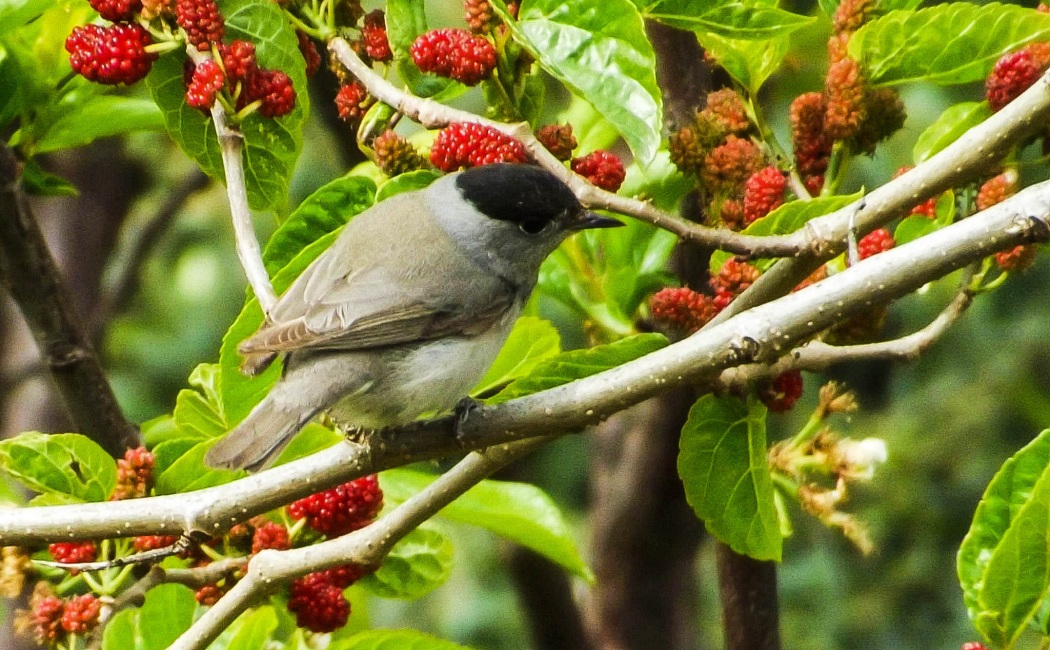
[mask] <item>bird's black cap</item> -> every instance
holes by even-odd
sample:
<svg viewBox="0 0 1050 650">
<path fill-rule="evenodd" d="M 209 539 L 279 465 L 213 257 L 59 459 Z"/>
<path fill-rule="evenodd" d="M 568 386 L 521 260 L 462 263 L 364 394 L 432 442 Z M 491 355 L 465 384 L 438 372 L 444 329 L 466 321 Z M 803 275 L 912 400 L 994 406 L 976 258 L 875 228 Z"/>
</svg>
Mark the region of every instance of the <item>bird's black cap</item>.
<svg viewBox="0 0 1050 650">
<path fill-rule="evenodd" d="M 551 173 L 539 167 L 521 164 L 500 163 L 471 168 L 461 173 L 455 181 L 464 198 L 469 201 L 480 211 L 491 218 L 516 223 L 527 228 L 529 232 L 535 232 L 562 214 L 581 214 L 585 211 L 571 190 Z"/>
</svg>

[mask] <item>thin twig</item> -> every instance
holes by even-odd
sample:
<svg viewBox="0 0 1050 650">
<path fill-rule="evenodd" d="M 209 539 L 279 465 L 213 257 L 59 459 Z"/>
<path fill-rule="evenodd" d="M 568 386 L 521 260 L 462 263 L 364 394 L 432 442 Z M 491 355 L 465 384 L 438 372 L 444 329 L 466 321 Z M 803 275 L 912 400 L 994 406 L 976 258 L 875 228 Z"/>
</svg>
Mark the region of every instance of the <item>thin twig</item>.
<svg viewBox="0 0 1050 650">
<path fill-rule="evenodd" d="M 248 562 L 248 557 L 231 557 L 215 561 L 203 566 L 184 569 L 165 569 L 158 564 L 150 568 L 146 575 L 120 594 L 110 607 L 110 617 L 125 608 L 141 606 L 148 591 L 158 585 L 168 583 L 180 584 L 196 589 L 214 583 L 243 569 Z"/>
</svg>

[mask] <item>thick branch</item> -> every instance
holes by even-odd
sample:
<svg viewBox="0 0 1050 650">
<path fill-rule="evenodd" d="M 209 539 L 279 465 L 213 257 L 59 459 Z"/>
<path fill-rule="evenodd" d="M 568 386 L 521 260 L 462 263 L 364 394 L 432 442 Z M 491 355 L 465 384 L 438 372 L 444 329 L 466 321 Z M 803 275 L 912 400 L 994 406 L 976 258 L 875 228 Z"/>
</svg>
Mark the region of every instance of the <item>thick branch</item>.
<svg viewBox="0 0 1050 650">
<path fill-rule="evenodd" d="M 366 474 L 401 465 L 532 437 L 564 434 L 597 423 L 612 414 L 673 387 L 712 379 L 725 369 L 743 364 L 773 361 L 813 335 L 855 313 L 913 291 L 928 282 L 1005 248 L 1049 240 L 1050 181 L 1031 187 L 982 213 L 866 260 L 819 283 L 759 307 L 646 356 L 601 373 L 562 386 L 494 406 L 480 406 L 457 428 L 449 417 L 378 433 L 369 444 L 343 443 L 309 457 L 226 485 L 183 494 L 115 502 L 11 510 L 0 521 L 0 545 L 19 545 L 59 539 L 95 539 L 118 536 L 185 533 L 218 534 L 241 521 L 310 494 Z"/>
<path fill-rule="evenodd" d="M 126 448 L 138 444 L 138 432 L 124 417 L 81 322 L 77 318 L 56 266 L 22 189 L 20 164 L 9 147 L 0 146 L 0 281 L 18 305 L 30 328 L 71 419 L 78 431 L 96 441 L 112 455 L 121 456 Z"/>
</svg>

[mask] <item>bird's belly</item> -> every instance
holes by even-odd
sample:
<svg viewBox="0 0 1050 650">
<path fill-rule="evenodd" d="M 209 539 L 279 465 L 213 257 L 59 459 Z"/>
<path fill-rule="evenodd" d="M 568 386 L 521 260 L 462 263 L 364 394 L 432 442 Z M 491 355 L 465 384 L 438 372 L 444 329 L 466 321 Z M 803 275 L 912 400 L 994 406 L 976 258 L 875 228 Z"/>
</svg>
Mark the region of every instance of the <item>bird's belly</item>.
<svg viewBox="0 0 1050 650">
<path fill-rule="evenodd" d="M 445 411 L 453 407 L 485 374 L 502 347 L 515 319 L 509 316 L 506 323 L 501 323 L 474 337 L 452 337 L 415 346 L 385 352 L 383 360 L 367 386 L 343 398 L 330 409 L 329 413 L 337 422 L 367 428 L 380 428 L 408 423 L 425 413 Z"/>
</svg>

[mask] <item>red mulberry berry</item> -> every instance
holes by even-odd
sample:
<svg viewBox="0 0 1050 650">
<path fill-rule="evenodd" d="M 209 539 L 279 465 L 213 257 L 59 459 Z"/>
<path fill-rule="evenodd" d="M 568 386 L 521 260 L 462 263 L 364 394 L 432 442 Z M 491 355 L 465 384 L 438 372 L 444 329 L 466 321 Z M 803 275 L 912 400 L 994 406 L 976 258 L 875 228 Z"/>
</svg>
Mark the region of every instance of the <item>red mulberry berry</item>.
<svg viewBox="0 0 1050 650">
<path fill-rule="evenodd" d="M 824 131 L 824 117 L 826 110 L 826 103 L 822 93 L 805 93 L 797 97 L 792 101 L 789 112 L 792 138 L 798 172 L 804 177 L 812 177 L 821 175 L 826 171 L 834 142 Z M 807 184 L 811 193 L 815 193 Z"/>
<path fill-rule="evenodd" d="M 336 96 L 335 101 L 339 117 L 344 121 L 353 123 L 358 122 L 363 118 L 367 109 L 366 102 L 368 95 L 367 91 L 361 83 L 355 80 L 348 84 L 341 87 Z"/>
<path fill-rule="evenodd" d="M 29 619 L 34 633 L 34 637 L 41 645 L 52 646 L 62 632 L 62 618 L 65 607 L 65 601 L 55 596 L 45 596 L 36 601 L 32 606 Z"/>
<path fill-rule="evenodd" d="M 688 336 L 698 331 L 718 314 L 710 297 L 687 288 L 681 288 L 665 288 L 656 293 L 650 300 L 650 309 L 654 322 L 660 330 Z"/>
<path fill-rule="evenodd" d="M 211 606 L 218 602 L 220 598 L 224 595 L 225 591 L 224 589 L 215 584 L 209 584 L 201 587 L 194 593 L 194 597 L 197 602 L 204 606 Z"/>
<path fill-rule="evenodd" d="M 761 274 L 758 268 L 735 257 L 726 261 L 720 269 L 718 274 L 711 278 L 710 285 L 716 293 L 727 293 L 735 297 L 751 286 Z"/>
<path fill-rule="evenodd" d="M 294 109 L 296 97 L 291 80 L 286 73 L 276 70 L 257 70 L 248 80 L 245 92 L 247 102 L 262 101 L 258 112 L 264 117 L 272 118 L 285 115 Z"/>
<path fill-rule="evenodd" d="M 625 178 L 625 169 L 621 160 L 612 153 L 601 150 L 597 150 L 585 156 L 573 159 L 571 163 L 572 171 L 586 178 L 592 184 L 610 192 L 616 192 L 622 184 Z"/>
<path fill-rule="evenodd" d="M 560 161 L 568 161 L 572 156 L 572 152 L 577 146 L 577 140 L 574 135 L 571 124 L 560 125 L 556 124 L 542 126 L 537 132 L 536 136 L 543 146 Z"/>
<path fill-rule="evenodd" d="M 341 589 L 345 589 L 373 571 L 371 568 L 355 564 L 346 564 L 329 569 L 318 573 L 325 576 L 325 580 Z"/>
<path fill-rule="evenodd" d="M 786 185 L 785 175 L 774 166 L 769 166 L 751 176 L 745 184 L 743 205 L 744 211 L 744 224 L 748 225 L 758 219 L 765 216 L 778 207 L 783 204 Z"/>
<path fill-rule="evenodd" d="M 305 70 L 307 77 L 313 77 L 319 69 L 321 64 L 321 57 L 315 44 L 306 33 L 301 30 L 297 30 L 298 47 L 304 58 L 306 66 Z"/>
<path fill-rule="evenodd" d="M 429 31 L 423 34 L 414 41 L 410 49 L 413 60 L 420 70 L 451 78 L 471 87 L 489 76 L 496 65 L 496 51 L 492 44 L 484 37 L 476 36 L 465 30 L 448 28 Z"/>
<path fill-rule="evenodd" d="M 450 125 L 440 131 L 432 146 L 430 157 L 430 162 L 443 171 L 450 172 L 467 167 L 473 167 L 502 162 L 521 163 L 527 162 L 528 158 L 525 148 L 520 142 L 490 127 L 472 123 L 459 123 Z"/>
<path fill-rule="evenodd" d="M 101 17 L 112 22 L 130 21 L 138 11 L 142 8 L 142 4 L 141 0 L 89 0 L 90 5 L 99 13 Z"/>
<path fill-rule="evenodd" d="M 995 260 L 1001 270 L 1007 272 L 1019 272 L 1024 270 L 1031 266 L 1034 262 L 1037 250 L 1033 245 L 1019 245 L 1009 250 L 996 253 Z"/>
<path fill-rule="evenodd" d="M 142 497 L 147 495 L 152 484 L 152 477 L 154 465 L 154 455 L 143 447 L 126 450 L 124 458 L 117 460 L 117 484 L 110 500 L 118 500 Z"/>
<path fill-rule="evenodd" d="M 295 519 L 306 518 L 308 523 L 312 528 L 329 537 L 340 536 L 368 525 L 378 514 L 382 506 L 383 496 L 376 475 L 369 475 L 296 501 L 288 506 L 288 512 Z"/>
<path fill-rule="evenodd" d="M 227 45 L 223 44 L 220 48 L 224 70 L 227 76 L 233 82 L 246 80 L 251 75 L 255 73 L 257 69 L 256 53 L 254 44 L 248 41 L 238 39 Z"/>
<path fill-rule="evenodd" d="M 1008 170 L 986 181 L 979 190 L 976 199 L 977 210 L 985 210 L 999 203 L 1013 195 L 1017 192 L 1018 173 L 1014 168 Z"/>
<path fill-rule="evenodd" d="M 95 595 L 90 593 L 72 597 L 65 605 L 61 618 L 61 626 L 67 632 L 73 634 L 82 634 L 97 627 L 101 604 Z"/>
<path fill-rule="evenodd" d="M 95 561 L 97 556 L 97 550 L 94 542 L 90 541 L 84 542 L 70 542 L 54 543 L 49 545 L 49 551 L 56 562 L 63 564 L 74 564 Z"/>
<path fill-rule="evenodd" d="M 886 228 L 880 228 L 871 232 L 859 240 L 857 246 L 858 258 L 862 260 L 882 252 L 892 249 L 896 243 L 891 232 Z"/>
<path fill-rule="evenodd" d="M 136 552 L 142 552 L 169 547 L 177 542 L 179 538 L 178 536 L 138 536 L 133 539 L 133 547 Z"/>
<path fill-rule="evenodd" d="M 730 135 L 723 144 L 715 148 L 706 156 L 701 177 L 706 186 L 713 192 L 732 192 L 740 189 L 751 175 L 766 166 L 764 158 L 758 147 L 749 139 L 745 139 Z"/>
<path fill-rule="evenodd" d="M 376 62 L 387 62 L 393 60 L 393 54 L 389 43 L 385 20 L 385 13 L 381 10 L 377 9 L 366 15 L 363 20 L 362 30 L 362 38 L 367 56 Z"/>
<path fill-rule="evenodd" d="M 220 43 L 225 33 L 224 19 L 215 0 L 176 0 L 176 23 L 186 32 L 189 43 L 195 46 L 198 51 L 207 51 L 213 43 Z"/>
<path fill-rule="evenodd" d="M 791 409 L 803 393 L 803 379 L 800 371 L 794 370 L 781 374 L 759 390 L 759 398 L 771 412 L 785 412 Z"/>
<path fill-rule="evenodd" d="M 1038 80 L 1047 64 L 1041 49 L 1026 48 L 1006 54 L 999 58 L 986 81 L 986 92 L 989 103 L 993 111 L 998 111 L 1020 95 Z"/>
<path fill-rule="evenodd" d="M 186 91 L 186 102 L 190 107 L 206 110 L 210 109 L 214 103 L 216 94 L 224 88 L 225 80 L 221 67 L 213 60 L 209 59 L 202 62 L 195 67 L 192 79 Z"/>
<path fill-rule="evenodd" d="M 254 554 L 266 549 L 285 550 L 291 548 L 288 529 L 284 525 L 274 522 L 267 521 L 255 530 L 253 537 L 251 551 Z"/>
<path fill-rule="evenodd" d="M 296 615 L 297 626 L 319 633 L 327 633 L 342 628 L 347 622 L 350 612 L 350 605 L 339 587 L 333 584 L 326 572 L 317 572 L 291 582 L 288 609 Z"/>
<path fill-rule="evenodd" d="M 465 21 L 469 26 L 471 31 L 476 34 L 483 34 L 491 32 L 500 22 L 500 20 L 493 10 L 488 0 L 464 0 L 464 17 Z"/>
<path fill-rule="evenodd" d="M 149 72 L 156 56 L 144 49 L 153 42 L 148 32 L 138 24 L 119 23 L 106 27 L 92 24 L 75 27 L 65 42 L 65 48 L 70 54 L 70 63 L 73 70 L 90 80 L 109 85 L 132 84 L 144 78 Z"/>
</svg>

